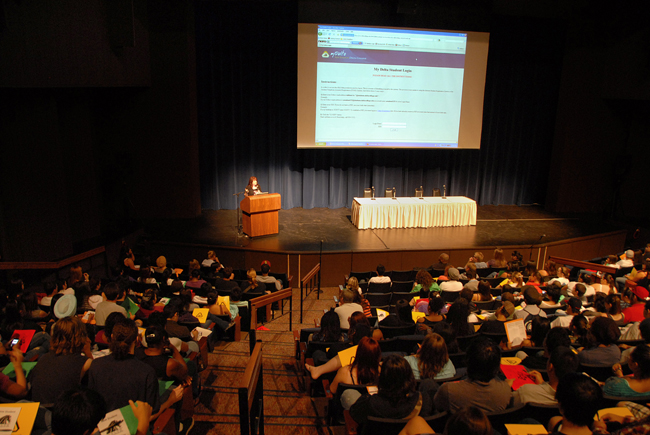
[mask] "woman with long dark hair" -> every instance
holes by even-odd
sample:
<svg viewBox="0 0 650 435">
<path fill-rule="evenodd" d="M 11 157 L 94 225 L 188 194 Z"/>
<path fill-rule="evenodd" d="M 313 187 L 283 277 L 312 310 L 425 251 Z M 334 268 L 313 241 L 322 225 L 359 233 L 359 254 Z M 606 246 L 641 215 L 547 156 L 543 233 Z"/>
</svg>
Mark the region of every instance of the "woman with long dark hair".
<svg viewBox="0 0 650 435">
<path fill-rule="evenodd" d="M 369 416 L 400 419 L 409 419 L 418 415 L 427 416 L 431 411 L 431 401 L 427 394 L 420 394 L 416 389 L 416 383 L 411 367 L 403 357 L 393 354 L 384 359 L 378 382 L 378 393 L 374 395 L 366 395 L 359 397 L 350 409 L 351 416 L 357 423 L 364 424 Z"/>
<path fill-rule="evenodd" d="M 340 324 L 340 319 L 337 313 L 332 308 L 330 310 L 322 315 L 320 323 L 320 331 L 313 334 L 311 341 L 324 342 L 332 342 L 347 341 L 348 337 L 347 335 L 341 331 Z"/>
</svg>

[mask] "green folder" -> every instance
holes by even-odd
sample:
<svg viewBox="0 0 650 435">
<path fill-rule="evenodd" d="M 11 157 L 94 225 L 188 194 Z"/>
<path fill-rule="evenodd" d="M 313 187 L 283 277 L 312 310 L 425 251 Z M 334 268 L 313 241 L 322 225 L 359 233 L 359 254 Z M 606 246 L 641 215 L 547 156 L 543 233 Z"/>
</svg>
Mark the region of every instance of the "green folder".
<svg viewBox="0 0 650 435">
<path fill-rule="evenodd" d="M 11 363 L 5 367 L 2 371 L 2 373 L 8 376 L 13 379 L 15 379 L 15 372 L 14 367 L 12 363 Z M 26 377 L 29 375 L 30 371 L 34 368 L 37 363 L 38 362 L 23 362 L 22 367 Z"/>
<path fill-rule="evenodd" d="M 160 380 L 158 381 L 159 385 L 159 395 L 162 396 L 165 392 L 167 390 L 171 387 L 174 381 L 173 380 L 167 381 Z"/>
<path fill-rule="evenodd" d="M 134 315 L 140 310 L 139 306 L 132 301 L 128 296 L 125 300 L 123 305 L 126 310 L 129 314 Z"/>
</svg>

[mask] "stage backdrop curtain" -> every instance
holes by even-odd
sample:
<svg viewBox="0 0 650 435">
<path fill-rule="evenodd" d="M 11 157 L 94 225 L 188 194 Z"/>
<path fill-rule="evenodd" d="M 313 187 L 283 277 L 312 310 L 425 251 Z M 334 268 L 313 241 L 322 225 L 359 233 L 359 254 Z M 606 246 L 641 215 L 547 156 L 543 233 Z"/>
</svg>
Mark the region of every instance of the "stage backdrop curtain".
<svg viewBox="0 0 650 435">
<path fill-rule="evenodd" d="M 354 196 L 362 196 L 364 187 L 375 186 L 377 196 L 383 196 L 385 188 L 396 188 L 398 196 L 413 196 L 416 187 L 423 186 L 427 196 L 436 188 L 447 186 L 447 194 L 467 196 L 484 205 L 544 203 L 547 185 L 562 57 L 562 32 L 546 32 L 549 22 L 495 17 L 492 22 L 481 150 L 296 150 L 296 64 L 298 11 L 295 3 L 280 1 L 215 2 L 199 1 L 196 5 L 196 30 L 201 196 L 203 209 L 235 209 L 237 205 L 235 193 L 243 191 L 250 176 L 255 175 L 264 191 L 281 193 L 283 209 L 324 207 L 333 208 L 350 207 Z"/>
</svg>

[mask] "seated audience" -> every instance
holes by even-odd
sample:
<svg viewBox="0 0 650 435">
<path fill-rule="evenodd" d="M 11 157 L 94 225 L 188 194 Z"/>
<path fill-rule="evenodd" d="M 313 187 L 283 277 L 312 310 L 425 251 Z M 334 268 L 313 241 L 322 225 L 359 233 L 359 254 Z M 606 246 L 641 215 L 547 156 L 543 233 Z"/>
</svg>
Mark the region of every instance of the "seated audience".
<svg viewBox="0 0 650 435">
<path fill-rule="evenodd" d="M 211 267 L 213 263 L 218 262 L 219 262 L 219 260 L 215 252 L 216 251 L 210 250 L 207 254 L 207 258 L 202 261 L 201 266 L 206 267 Z"/>
<path fill-rule="evenodd" d="M 180 353 L 176 347 L 170 344 L 169 338 L 166 332 L 162 326 L 156 324 L 148 327 L 145 331 L 144 335 L 146 346 L 136 348 L 134 354 L 137 359 L 152 367 L 155 371 L 158 379 L 167 380 L 175 380 L 182 383 L 188 381 L 188 366 Z"/>
<path fill-rule="evenodd" d="M 580 362 L 584 364 L 601 365 L 613 365 L 619 362 L 621 357 L 621 353 L 616 343 L 620 336 L 620 331 L 613 320 L 603 317 L 597 317 L 594 321 L 588 331 L 587 336 L 587 343 L 585 349 L 579 352 L 579 356 Z"/>
<path fill-rule="evenodd" d="M 556 319 L 551 323 L 551 327 L 569 327 L 573 317 L 581 313 L 582 304 L 581 300 L 575 297 L 571 297 L 568 301 L 566 307 L 566 315 L 556 317 Z"/>
<path fill-rule="evenodd" d="M 176 298 L 172 298 L 164 308 L 163 313 L 167 320 L 165 325 L 165 329 L 170 337 L 174 337 L 178 338 L 187 344 L 190 351 L 199 352 L 199 348 L 197 343 L 198 337 L 198 332 L 194 329 L 191 333 L 187 326 L 179 325 L 178 321 L 183 303 Z"/>
<path fill-rule="evenodd" d="M 622 396 L 631 397 L 646 396 L 650 395 L 650 347 L 646 345 L 641 345 L 636 347 L 629 356 L 628 365 L 633 375 L 624 376 L 620 363 L 614 364 L 612 370 L 616 376 L 608 378 L 603 387 L 603 393 L 612 396 Z"/>
<path fill-rule="evenodd" d="M 483 280 L 478 283 L 478 293 L 473 294 L 472 301 L 486 302 L 491 301 L 494 299 L 491 293 L 491 289 L 490 284 L 486 281 Z"/>
<path fill-rule="evenodd" d="M 340 383 L 359 385 L 376 385 L 378 380 L 381 355 L 381 350 L 377 341 L 372 338 L 365 337 L 359 342 L 355 356 L 351 364 L 340 368 L 330 386 L 330 391 L 335 394 Z"/>
<path fill-rule="evenodd" d="M 7 351 L 4 346 L 5 345 L 0 344 L 0 355 L 7 355 L 14 369 L 15 377 L 15 381 L 12 381 L 8 376 L 3 373 L 0 373 L 0 392 L 14 399 L 22 399 L 27 395 L 28 389 L 28 385 L 22 365 L 23 360 L 23 356 L 18 343 L 13 347 L 11 351 Z"/>
<path fill-rule="evenodd" d="M 391 282 L 391 278 L 389 276 L 385 276 L 385 268 L 383 265 L 379 264 L 376 269 L 377 275 L 378 276 L 376 276 L 371 277 L 368 283 L 389 283 Z"/>
<path fill-rule="evenodd" d="M 623 310 L 622 313 L 624 315 L 627 322 L 641 322 L 644 318 L 644 312 L 646 300 L 649 295 L 648 290 L 641 286 L 637 286 L 627 291 L 631 306 Z"/>
<path fill-rule="evenodd" d="M 150 366 L 135 358 L 134 353 L 138 331 L 133 320 L 129 319 L 124 319 L 116 323 L 112 331 L 110 345 L 111 354 L 95 360 L 88 371 L 88 387 L 101 394 L 110 410 L 117 409 L 128 405 L 130 401 L 141 401 L 149 404 L 155 414 L 150 418 L 155 419 L 159 414 L 182 398 L 182 385 L 176 388 L 164 404 L 160 404 L 157 378 L 155 370 Z"/>
<path fill-rule="evenodd" d="M 486 412 L 502 411 L 506 409 L 511 399 L 511 388 L 507 382 L 498 378 L 497 375 L 500 369 L 501 351 L 498 344 L 486 337 L 477 337 L 470 345 L 467 351 L 467 371 L 468 379 L 457 382 L 443 384 L 435 395 L 434 400 L 435 408 L 439 411 L 445 411 L 453 413 L 466 406 L 475 406 Z"/>
<path fill-rule="evenodd" d="M 637 338 L 643 340 L 647 346 L 650 344 L 650 318 L 646 318 L 636 326 L 639 334 L 638 334 Z M 626 344 L 619 344 L 619 348 L 624 349 L 622 350 L 620 364 L 625 364 L 629 361 L 629 356 L 635 348 L 634 346 L 630 346 Z M 623 335 L 619 340 L 623 340 Z"/>
<path fill-rule="evenodd" d="M 449 279 L 444 281 L 439 284 L 441 291 L 452 292 L 460 292 L 463 288 L 463 284 L 459 281 L 460 277 L 459 270 L 451 266 L 447 271 L 447 275 Z"/>
<path fill-rule="evenodd" d="M 268 260 L 264 260 L 261 265 L 261 271 L 262 275 L 257 277 L 257 281 L 261 283 L 267 284 L 267 290 L 272 292 L 282 290 L 283 286 L 282 281 L 277 279 L 269 274 L 271 268 L 271 264 Z"/>
<path fill-rule="evenodd" d="M 247 271 L 247 281 L 243 283 L 243 289 L 242 289 L 244 293 L 248 292 L 253 293 L 272 293 L 266 290 L 266 285 L 258 280 L 257 274 L 255 270 L 252 268 Z"/>
<path fill-rule="evenodd" d="M 504 268 L 507 266 L 507 262 L 505 259 L 504 253 L 502 249 L 498 248 L 497 247 L 494 251 L 493 259 L 492 259 L 487 262 L 487 266 L 493 268 Z"/>
<path fill-rule="evenodd" d="M 445 270 L 448 265 L 449 259 L 449 255 L 445 253 L 441 253 L 438 259 L 438 262 L 430 266 L 430 269 L 437 270 Z"/>
<path fill-rule="evenodd" d="M 355 402 L 350 408 L 350 414 L 354 420 L 361 425 L 366 422 L 368 416 L 372 416 L 388 418 L 405 419 L 411 418 L 417 415 L 424 416 L 430 415 L 432 406 L 428 391 L 419 392 L 415 389 L 417 385 L 410 366 L 403 357 L 393 354 L 383 360 L 378 382 L 378 393 L 373 395 L 363 395 L 355 401 L 345 397 L 347 392 L 351 397 L 360 394 L 353 390 L 347 390 L 341 400 L 350 403 Z"/>
<path fill-rule="evenodd" d="M 416 380 L 423 379 L 443 379 L 455 376 L 456 370 L 453 363 L 448 356 L 447 347 L 443 338 L 438 333 L 431 333 L 425 338 L 416 354 L 404 357 L 413 370 L 413 374 Z"/>
<path fill-rule="evenodd" d="M 186 282 L 185 287 L 187 288 L 196 289 L 200 289 L 203 284 L 207 284 L 207 283 L 201 276 L 201 271 L 199 270 L 193 270 L 190 275 L 190 279 Z"/>
<path fill-rule="evenodd" d="M 588 376 L 578 373 L 568 373 L 562 378 L 558 384 L 555 396 L 559 406 L 561 417 L 554 417 L 549 420 L 548 426 L 548 430 L 551 435 L 555 435 L 592 434 L 591 428 L 594 421 L 594 416 L 602 404 L 602 391 L 598 384 Z"/>
<path fill-rule="evenodd" d="M 231 291 L 235 287 L 239 287 L 238 283 L 234 279 L 234 275 L 232 267 L 225 267 L 224 270 L 223 278 L 217 278 L 215 281 L 215 286 L 214 286 L 217 291 L 222 290 L 227 291 Z"/>
<path fill-rule="evenodd" d="M 506 301 L 495 311 L 495 317 L 485 321 L 481 325 L 479 332 L 483 333 L 498 334 L 506 334 L 504 322 L 507 322 L 509 317 L 513 315 L 515 311 L 514 305 L 510 301 Z"/>
<path fill-rule="evenodd" d="M 513 393 L 515 404 L 520 403 L 532 403 L 546 405 L 553 405 L 557 404 L 555 396 L 559 380 L 568 373 L 573 373 L 578 371 L 579 365 L 579 360 L 574 351 L 566 347 L 558 347 L 552 351 L 547 361 L 546 367 L 549 379 L 549 382 L 544 381 L 540 371 L 533 370 L 528 373 L 535 378 L 535 384 L 525 384 L 521 386 Z"/>
<path fill-rule="evenodd" d="M 93 360 L 91 348 L 91 342 L 87 335 L 86 327 L 77 316 L 61 318 L 54 325 L 51 332 L 50 351 L 38 359 L 38 363 L 30 373 L 31 392 L 33 401 L 49 404 L 54 403 L 56 398 L 65 390 L 80 385 L 83 378 L 90 367 Z"/>
<path fill-rule="evenodd" d="M 341 331 L 340 324 L 340 320 L 338 315 L 332 308 L 330 310 L 322 315 L 320 323 L 320 330 L 312 335 L 310 341 L 323 342 L 336 342 L 340 341 L 344 342 L 348 340 L 347 334 Z"/>
<path fill-rule="evenodd" d="M 122 306 L 117 304 L 118 299 L 122 296 L 122 291 L 117 283 L 112 282 L 105 285 L 102 294 L 105 300 L 97 305 L 95 312 L 95 321 L 98 326 L 105 326 L 106 318 L 113 312 L 118 312 L 127 317 L 127 312 Z"/>
<path fill-rule="evenodd" d="M 417 331 L 428 333 L 436 324 L 445 320 L 445 316 L 440 313 L 445 307 L 446 305 L 444 301 L 441 297 L 430 297 L 427 306 L 428 310 L 428 314 L 423 317 L 418 318 L 417 323 Z"/>
<path fill-rule="evenodd" d="M 483 269 L 488 267 L 487 263 L 484 262 L 484 254 L 481 252 L 475 252 L 473 256 L 474 257 L 470 257 L 469 262 L 474 263 L 475 267 L 478 269 Z"/>
<path fill-rule="evenodd" d="M 341 305 L 333 310 L 338 314 L 340 321 L 341 328 L 345 330 L 349 329 L 349 319 L 352 314 L 357 311 L 363 312 L 363 308 L 359 303 L 354 303 L 354 299 L 355 295 L 352 291 L 346 289 L 342 292 L 340 301 Z"/>
<path fill-rule="evenodd" d="M 522 288 L 521 294 L 523 294 L 525 305 L 523 309 L 515 311 L 514 318 L 517 319 L 524 319 L 527 329 L 530 330 L 532 320 L 536 317 L 547 317 L 546 313 L 538 307 L 542 303 L 542 298 L 538 290 L 533 286 L 527 285 Z"/>
<path fill-rule="evenodd" d="M 423 290 L 431 292 L 432 291 L 439 292 L 440 288 L 437 283 L 434 282 L 432 276 L 426 269 L 422 269 L 417 272 L 414 283 L 414 286 L 410 293 L 417 293 Z"/>
<path fill-rule="evenodd" d="M 465 298 L 458 298 L 449 308 L 445 320 L 452 328 L 454 332 L 454 337 L 458 337 L 471 335 L 475 333 L 474 326 L 467 321 L 470 314 L 469 309 L 469 304 Z M 434 332 L 440 333 L 439 330 L 440 322 L 433 328 Z"/>
<path fill-rule="evenodd" d="M 492 435 L 494 432 L 491 424 L 485 413 L 479 408 L 473 406 L 469 406 L 461 409 L 450 417 L 448 419 L 444 429 L 443 435 L 454 435 L 458 434 L 469 435 Z"/>
<path fill-rule="evenodd" d="M 406 326 L 414 324 L 411 307 L 407 301 L 402 299 L 403 300 L 398 300 L 395 306 L 395 314 L 391 314 L 379 322 L 380 326 L 389 327 Z"/>
</svg>

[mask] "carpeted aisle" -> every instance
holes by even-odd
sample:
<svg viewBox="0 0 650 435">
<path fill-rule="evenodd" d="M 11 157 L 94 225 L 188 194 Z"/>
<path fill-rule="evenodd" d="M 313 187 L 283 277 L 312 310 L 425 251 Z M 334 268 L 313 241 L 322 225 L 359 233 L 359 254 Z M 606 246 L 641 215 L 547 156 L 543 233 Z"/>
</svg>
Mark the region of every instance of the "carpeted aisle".
<svg viewBox="0 0 650 435">
<path fill-rule="evenodd" d="M 324 421 L 327 399 L 323 398 L 311 398 L 305 394 L 301 386 L 302 382 L 296 374 L 295 349 L 292 333 L 289 329 L 288 301 L 286 301 L 284 315 L 277 311 L 274 319 L 264 325 L 269 331 L 257 331 L 257 339 L 262 340 L 264 389 L 265 433 L 271 435 L 278 434 L 331 434 Z M 242 340 L 238 342 L 224 342 L 219 344 L 209 356 L 209 368 L 202 372 L 203 388 L 199 403 L 195 408 L 195 427 L 190 431 L 190 435 L 219 434 L 239 434 L 239 410 L 237 394 L 237 385 L 249 360 L 249 334 L 242 331 Z M 299 325 L 299 289 L 293 289 L 293 330 L 299 330 L 304 327 L 314 327 L 314 318 L 320 319 L 324 310 L 333 306 L 332 296 L 338 295 L 338 288 L 326 288 L 317 301 L 315 291 L 307 297 L 304 304 L 303 325 Z"/>
</svg>

